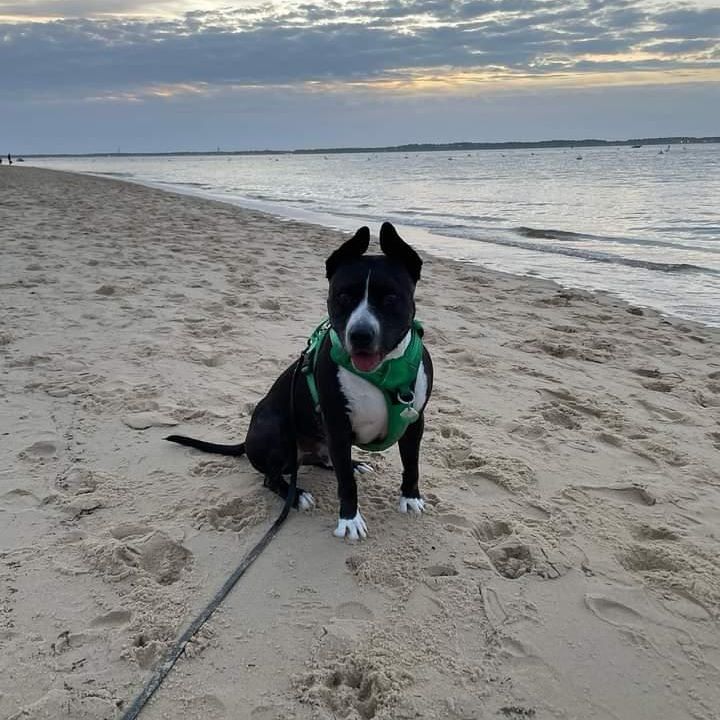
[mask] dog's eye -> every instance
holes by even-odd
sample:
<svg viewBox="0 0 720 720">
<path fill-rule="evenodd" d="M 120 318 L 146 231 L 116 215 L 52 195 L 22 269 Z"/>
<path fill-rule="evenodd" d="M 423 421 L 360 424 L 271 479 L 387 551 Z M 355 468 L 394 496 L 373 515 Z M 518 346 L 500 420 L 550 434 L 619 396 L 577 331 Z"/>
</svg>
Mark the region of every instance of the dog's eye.
<svg viewBox="0 0 720 720">
<path fill-rule="evenodd" d="M 336 300 L 339 304 L 343 306 L 349 306 L 352 302 L 352 297 L 349 293 L 343 292 L 336 295 Z"/>
<path fill-rule="evenodd" d="M 398 300 L 398 296 L 394 293 L 386 293 L 383 298 L 383 304 L 387 307 L 391 307 L 396 304 Z"/>
</svg>

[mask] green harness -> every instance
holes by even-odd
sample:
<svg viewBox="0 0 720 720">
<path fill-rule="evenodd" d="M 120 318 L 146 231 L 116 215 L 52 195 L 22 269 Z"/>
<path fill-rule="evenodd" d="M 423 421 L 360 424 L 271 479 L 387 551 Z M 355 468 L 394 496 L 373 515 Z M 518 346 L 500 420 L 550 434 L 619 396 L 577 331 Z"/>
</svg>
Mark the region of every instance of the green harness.
<svg viewBox="0 0 720 720">
<path fill-rule="evenodd" d="M 388 416 L 387 435 L 382 439 L 364 444 L 355 443 L 360 449 L 376 452 L 385 450 L 397 442 L 404 434 L 408 426 L 419 418 L 419 412 L 413 407 L 415 382 L 422 362 L 423 350 L 422 338 L 424 329 L 418 320 L 413 321 L 410 341 L 403 355 L 397 358 L 387 359 L 371 372 L 363 372 L 356 369 L 336 332 L 332 328 L 328 319 L 318 326 L 309 339 L 302 370 L 306 377 L 309 389 L 317 412 L 320 412 L 319 397 L 315 375 L 318 351 L 329 332 L 331 344 L 330 354 L 332 359 L 337 365 L 366 380 L 382 391 L 386 404 Z"/>
</svg>

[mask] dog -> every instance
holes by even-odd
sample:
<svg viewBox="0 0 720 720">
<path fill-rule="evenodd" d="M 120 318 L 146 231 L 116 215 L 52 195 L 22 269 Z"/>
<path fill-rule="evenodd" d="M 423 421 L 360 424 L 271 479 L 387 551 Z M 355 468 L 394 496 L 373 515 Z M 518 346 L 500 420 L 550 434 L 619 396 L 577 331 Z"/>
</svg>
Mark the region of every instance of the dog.
<svg viewBox="0 0 720 720">
<path fill-rule="evenodd" d="M 165 439 L 210 452 L 247 456 L 254 468 L 265 476 L 264 484 L 285 499 L 290 489 L 285 477 L 301 464 L 311 464 L 334 470 L 337 479 L 339 502 L 339 520 L 333 535 L 354 540 L 367 537 L 367 525 L 359 509 L 356 476 L 370 468 L 352 458 L 351 450 L 354 445 L 377 451 L 397 442 L 403 467 L 399 507 L 400 512 L 421 514 L 426 509 L 419 488 L 419 456 L 424 427 L 424 412 L 432 390 L 433 370 L 431 358 L 421 339 L 423 333 L 415 318 L 415 289 L 421 273 L 422 259 L 388 221 L 380 229 L 381 255 L 367 255 L 371 231 L 363 226 L 326 259 L 328 320 L 315 331 L 304 354 L 281 374 L 254 410 L 244 443 L 224 446 L 175 434 Z M 309 509 L 316 505 L 310 492 L 297 487 L 294 504 L 297 509 Z"/>
</svg>

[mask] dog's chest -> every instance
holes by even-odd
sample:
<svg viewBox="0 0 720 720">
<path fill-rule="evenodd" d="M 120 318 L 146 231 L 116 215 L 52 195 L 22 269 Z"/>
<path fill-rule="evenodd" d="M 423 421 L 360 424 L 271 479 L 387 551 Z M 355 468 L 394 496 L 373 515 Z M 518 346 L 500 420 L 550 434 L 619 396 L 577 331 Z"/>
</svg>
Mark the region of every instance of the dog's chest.
<svg viewBox="0 0 720 720">
<path fill-rule="evenodd" d="M 385 397 L 382 391 L 366 380 L 343 368 L 338 368 L 338 378 L 342 392 L 347 400 L 348 413 L 356 442 L 360 444 L 366 444 L 386 437 L 388 429 L 388 411 Z M 424 406 L 427 393 L 427 379 L 424 367 L 421 366 L 416 380 L 413 407 L 420 412 Z"/>
<path fill-rule="evenodd" d="M 338 378 L 341 389 L 347 400 L 348 412 L 356 442 L 364 444 L 384 437 L 387 433 L 388 416 L 385 398 L 383 392 L 367 381 L 343 368 L 338 369 Z"/>
</svg>

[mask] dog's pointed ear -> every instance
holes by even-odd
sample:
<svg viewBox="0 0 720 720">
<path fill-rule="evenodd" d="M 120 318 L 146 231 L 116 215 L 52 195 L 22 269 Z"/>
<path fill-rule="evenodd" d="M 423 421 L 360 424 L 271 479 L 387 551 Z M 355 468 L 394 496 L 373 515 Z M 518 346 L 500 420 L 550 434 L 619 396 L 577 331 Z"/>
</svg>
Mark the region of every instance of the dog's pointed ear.
<svg viewBox="0 0 720 720">
<path fill-rule="evenodd" d="M 360 257 L 367 251 L 370 240 L 370 233 L 369 228 L 364 226 L 358 229 L 354 236 L 348 240 L 330 255 L 326 261 L 326 276 L 329 280 L 340 265 L 347 262 Z"/>
<path fill-rule="evenodd" d="M 406 267 L 414 283 L 417 283 L 420 278 L 423 261 L 413 248 L 409 245 L 400 237 L 392 224 L 386 221 L 381 227 L 380 232 L 380 245 L 383 252 L 389 259 L 399 262 Z"/>
</svg>

